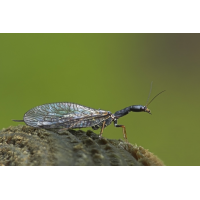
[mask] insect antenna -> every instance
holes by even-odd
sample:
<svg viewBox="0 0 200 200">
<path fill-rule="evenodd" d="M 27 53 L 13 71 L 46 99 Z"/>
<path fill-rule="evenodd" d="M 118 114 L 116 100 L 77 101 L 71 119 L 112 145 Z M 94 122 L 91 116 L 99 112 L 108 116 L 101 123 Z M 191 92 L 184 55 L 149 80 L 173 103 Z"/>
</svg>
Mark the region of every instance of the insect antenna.
<svg viewBox="0 0 200 200">
<path fill-rule="evenodd" d="M 146 106 L 147 107 L 157 96 L 166 91 L 167 90 L 164 90 L 162 91 L 155 96 Z"/>
<path fill-rule="evenodd" d="M 152 87 L 153 80 L 151 83 L 150 90 L 147 100 L 147 101 L 145 105 L 147 106 L 148 101 L 151 93 Z"/>
</svg>

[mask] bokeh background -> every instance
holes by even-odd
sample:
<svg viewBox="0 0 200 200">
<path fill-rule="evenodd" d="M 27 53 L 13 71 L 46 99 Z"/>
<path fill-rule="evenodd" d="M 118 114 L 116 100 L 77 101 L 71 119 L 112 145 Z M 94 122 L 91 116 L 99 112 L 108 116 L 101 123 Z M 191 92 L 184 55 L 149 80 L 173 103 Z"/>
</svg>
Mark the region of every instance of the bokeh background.
<svg viewBox="0 0 200 200">
<path fill-rule="evenodd" d="M 154 82 L 150 99 L 162 90 L 167 89 L 164 93 L 157 97 L 150 105 L 152 115 L 145 113 L 131 113 L 118 120 L 118 124 L 126 125 L 129 142 L 143 146 L 160 157 L 166 165 L 200 165 L 199 155 L 200 151 L 200 126 L 199 122 L 200 98 L 200 34 L 0 34 L 0 93 L 1 97 L 0 110 L 0 129 L 19 124 L 10 119 L 22 119 L 25 112 L 34 107 L 45 103 L 62 102 L 72 102 L 98 109 L 109 110 L 113 113 L 130 105 L 145 105 L 149 93 L 151 80 Z M 123 139 L 122 128 L 116 128 L 112 124 L 104 130 L 103 136 L 112 139 Z M 99 129 L 94 132 L 99 133 Z"/>
</svg>

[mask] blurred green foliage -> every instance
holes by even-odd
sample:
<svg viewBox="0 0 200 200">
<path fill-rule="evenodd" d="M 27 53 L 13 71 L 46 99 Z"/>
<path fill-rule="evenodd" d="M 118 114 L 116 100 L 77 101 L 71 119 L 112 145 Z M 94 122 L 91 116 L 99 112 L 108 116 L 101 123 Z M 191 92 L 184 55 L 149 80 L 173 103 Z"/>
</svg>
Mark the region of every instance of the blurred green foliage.
<svg viewBox="0 0 200 200">
<path fill-rule="evenodd" d="M 0 128 L 18 124 L 10 119 L 23 119 L 24 113 L 33 107 L 46 103 L 59 102 L 73 102 L 94 108 L 99 108 L 113 112 L 131 105 L 145 104 L 148 96 L 151 81 L 153 81 L 153 86 L 151 98 L 164 89 L 168 90 L 155 99 L 150 105 L 152 115 L 145 113 L 132 113 L 119 119 L 118 124 L 126 125 L 129 142 L 141 145 L 160 157 L 166 165 L 200 165 L 200 160 L 196 159 L 200 150 L 199 116 L 200 82 L 199 74 L 200 70 L 200 34 L 0 34 L 0 70 L 1 74 L 0 83 L 1 105 Z M 104 130 L 103 136 L 116 139 L 123 138 L 122 129 L 111 125 Z"/>
</svg>

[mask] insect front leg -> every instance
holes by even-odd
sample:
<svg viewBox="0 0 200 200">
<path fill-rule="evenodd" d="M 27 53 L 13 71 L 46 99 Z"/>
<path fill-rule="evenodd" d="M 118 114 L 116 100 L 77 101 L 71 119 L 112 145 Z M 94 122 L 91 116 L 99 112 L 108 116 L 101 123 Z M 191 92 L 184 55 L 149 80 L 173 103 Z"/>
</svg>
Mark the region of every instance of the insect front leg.
<svg viewBox="0 0 200 200">
<path fill-rule="evenodd" d="M 121 127 L 123 130 L 123 135 L 126 142 L 128 143 L 126 131 L 126 129 L 124 125 L 118 125 L 117 123 L 117 119 L 115 119 L 114 122 L 115 127 Z"/>
</svg>

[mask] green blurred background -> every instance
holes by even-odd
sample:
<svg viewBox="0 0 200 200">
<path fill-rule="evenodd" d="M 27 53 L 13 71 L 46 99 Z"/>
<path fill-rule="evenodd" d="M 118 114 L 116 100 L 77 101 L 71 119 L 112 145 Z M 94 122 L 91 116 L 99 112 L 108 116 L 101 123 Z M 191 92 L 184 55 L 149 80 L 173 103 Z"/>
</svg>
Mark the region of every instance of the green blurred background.
<svg viewBox="0 0 200 200">
<path fill-rule="evenodd" d="M 18 125 L 10 119 L 22 119 L 25 112 L 34 107 L 45 103 L 62 102 L 72 102 L 98 109 L 109 110 L 113 113 L 128 106 L 140 104 L 145 105 L 149 92 L 151 80 L 153 84 L 151 98 L 166 88 L 166 92 L 157 97 L 150 105 L 152 115 L 145 113 L 131 113 L 118 120 L 118 124 L 126 125 L 129 142 L 143 146 L 160 157 L 166 165 L 200 165 L 198 157 L 200 150 L 199 104 L 200 98 L 200 80 L 199 76 L 200 68 L 200 34 L 0 34 L 0 86 L 1 102 L 0 129 L 13 125 Z M 122 128 L 116 128 L 112 124 L 104 130 L 104 137 L 115 139 L 123 139 Z M 99 129 L 94 132 L 99 133 Z"/>
</svg>

